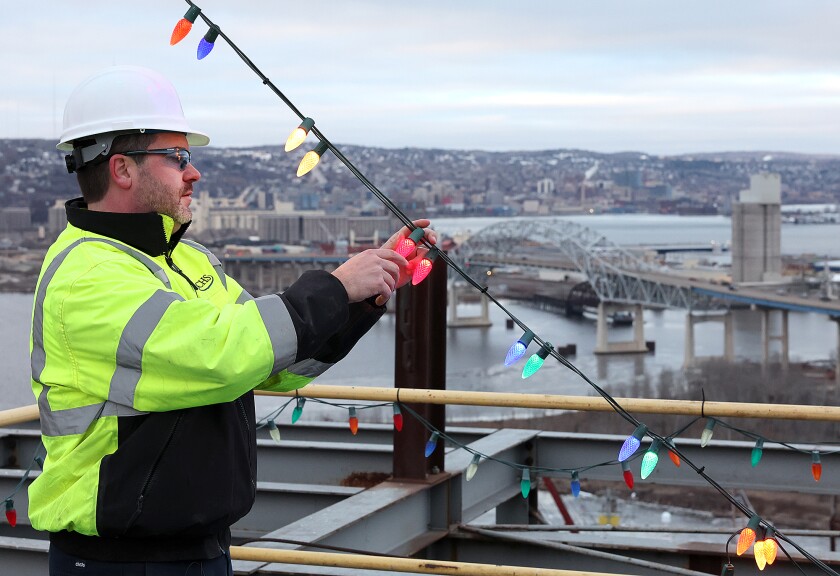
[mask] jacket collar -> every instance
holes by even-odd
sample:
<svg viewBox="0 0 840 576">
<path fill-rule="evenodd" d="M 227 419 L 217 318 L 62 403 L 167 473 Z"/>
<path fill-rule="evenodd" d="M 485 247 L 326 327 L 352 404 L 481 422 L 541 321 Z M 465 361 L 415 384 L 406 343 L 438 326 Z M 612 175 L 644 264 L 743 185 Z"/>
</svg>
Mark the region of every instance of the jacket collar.
<svg viewBox="0 0 840 576">
<path fill-rule="evenodd" d="M 175 223 L 171 217 L 153 212 L 143 213 L 117 213 L 88 210 L 87 205 L 81 197 L 65 202 L 68 223 L 83 230 L 115 239 L 152 256 L 169 255 L 188 227 L 189 223 L 183 225 L 173 234 Z"/>
</svg>

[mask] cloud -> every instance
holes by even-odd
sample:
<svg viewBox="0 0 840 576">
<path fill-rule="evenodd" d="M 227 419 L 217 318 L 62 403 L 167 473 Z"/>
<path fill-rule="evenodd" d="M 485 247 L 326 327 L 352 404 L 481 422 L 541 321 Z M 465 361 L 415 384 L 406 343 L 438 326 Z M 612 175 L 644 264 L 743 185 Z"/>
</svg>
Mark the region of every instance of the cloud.
<svg viewBox="0 0 840 576">
<path fill-rule="evenodd" d="M 333 141 L 386 146 L 438 146 L 441 133 L 453 147 L 499 149 L 569 146 L 601 150 L 634 149 L 657 153 L 704 151 L 735 147 L 840 153 L 840 140 L 826 131 L 840 119 L 840 43 L 836 42 L 835 23 L 840 20 L 840 5 L 832 0 L 813 0 L 805 6 L 783 0 L 690 2 L 599 0 L 581 3 L 534 0 L 524 3 L 430 0 L 420 3 L 326 0 L 315 5 L 253 0 L 244 4 L 207 0 L 198 5 L 305 114 L 313 116 Z M 194 48 L 207 26 L 199 20 L 185 42 L 170 48 L 167 37 L 188 6 L 169 0 L 148 0 L 139 5 L 89 0 L 83 10 L 67 10 L 60 3 L 12 3 L 0 23 L 0 78 L 0 137 L 56 137 L 56 120 L 71 89 L 84 77 L 110 64 L 131 63 L 157 68 L 175 82 L 190 121 L 207 128 L 217 145 L 263 144 L 282 140 L 297 118 L 220 40 L 210 57 L 198 62 Z"/>
</svg>

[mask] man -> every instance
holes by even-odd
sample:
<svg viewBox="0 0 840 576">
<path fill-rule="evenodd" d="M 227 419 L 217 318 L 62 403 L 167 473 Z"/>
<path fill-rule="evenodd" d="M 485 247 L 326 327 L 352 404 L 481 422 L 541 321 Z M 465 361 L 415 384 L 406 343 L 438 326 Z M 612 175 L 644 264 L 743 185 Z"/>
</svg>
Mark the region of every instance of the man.
<svg viewBox="0 0 840 576">
<path fill-rule="evenodd" d="M 47 254 L 36 291 L 31 342 L 32 386 L 40 408 L 42 435 L 47 454 L 43 471 L 29 488 L 29 515 L 34 528 L 51 532 L 50 574 L 205 574 L 230 574 L 230 526 L 249 511 L 255 499 L 256 453 L 253 389 L 290 390 L 303 386 L 343 357 L 384 312 L 383 302 L 409 278 L 409 262 L 392 250 L 404 229 L 379 248 L 359 253 L 332 272 L 308 271 L 283 294 L 253 298 L 225 273 L 216 257 L 202 246 L 182 238 L 191 220 L 191 193 L 201 174 L 191 162 L 190 146 L 207 145 L 209 137 L 188 127 L 175 88 L 157 72 L 137 67 L 112 67 L 88 79 L 72 93 L 65 108 L 64 131 L 58 148 L 67 151 L 68 171 L 75 172 L 84 198 L 66 202 L 68 225 Z M 426 228 L 428 220 L 417 220 L 414 225 Z M 434 233 L 426 230 L 426 238 L 433 244 Z"/>
</svg>

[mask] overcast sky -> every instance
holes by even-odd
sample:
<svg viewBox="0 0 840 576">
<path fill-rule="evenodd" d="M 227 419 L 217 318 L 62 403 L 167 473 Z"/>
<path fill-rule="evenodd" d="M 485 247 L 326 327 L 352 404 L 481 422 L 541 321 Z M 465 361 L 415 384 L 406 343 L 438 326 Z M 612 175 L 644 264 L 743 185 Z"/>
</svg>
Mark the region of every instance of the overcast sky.
<svg viewBox="0 0 840 576">
<path fill-rule="evenodd" d="M 835 0 L 734 0 L 701 2 L 664 0 L 460 0 L 399 1 L 395 0 L 322 0 L 317 2 L 204 0 L 197 4 L 334 143 L 378 146 L 500 150 L 579 148 L 607 152 L 634 150 L 657 154 L 750 150 L 840 154 L 840 3 Z M 0 137 L 57 137 L 60 133 L 64 102 L 77 82 L 111 64 L 137 64 L 157 68 L 177 86 L 189 121 L 221 147 L 282 143 L 299 120 L 258 79 L 220 38 L 210 56 L 198 62 L 194 49 L 207 28 L 200 18 L 185 41 L 169 47 L 170 31 L 189 6 L 177 0 L 4 2 L 0 34 Z"/>
</svg>

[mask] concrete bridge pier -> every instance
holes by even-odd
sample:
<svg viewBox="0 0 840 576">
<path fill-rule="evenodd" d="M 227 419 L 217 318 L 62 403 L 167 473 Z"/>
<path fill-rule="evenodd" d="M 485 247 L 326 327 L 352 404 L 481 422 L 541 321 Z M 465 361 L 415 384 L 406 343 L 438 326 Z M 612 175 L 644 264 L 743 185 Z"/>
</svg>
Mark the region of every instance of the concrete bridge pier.
<svg viewBox="0 0 840 576">
<path fill-rule="evenodd" d="M 696 362 L 694 331 L 696 323 L 707 322 L 719 322 L 724 324 L 724 347 L 723 356 L 725 360 L 731 362 L 734 358 L 734 347 L 732 313 L 727 311 L 725 314 L 698 314 L 688 311 L 686 318 L 686 325 L 685 348 L 684 367 L 692 366 Z"/>
<path fill-rule="evenodd" d="M 466 284 L 450 281 L 448 289 L 448 294 L 449 316 L 448 326 L 456 328 L 469 327 L 488 327 L 492 325 L 489 315 L 489 299 L 483 294 L 480 295 L 480 314 L 473 316 L 460 316 L 458 312 L 458 306 L 462 295 L 466 292 L 472 294 L 475 292 Z"/>
<path fill-rule="evenodd" d="M 789 368 L 789 343 L 788 310 L 774 310 L 767 308 L 762 308 L 762 374 L 765 379 L 768 375 L 770 359 L 770 345 L 771 341 L 776 340 L 781 343 L 781 349 L 780 354 L 782 371 L 786 374 Z M 772 334 L 771 312 L 776 312 L 780 314 L 781 322 L 779 334 Z"/>
<path fill-rule="evenodd" d="M 598 314 L 596 332 L 596 345 L 594 353 L 599 354 L 644 353 L 649 352 L 644 337 L 643 305 L 639 304 L 632 305 L 600 302 L 598 308 Z M 634 315 L 634 335 L 633 340 L 613 342 L 609 340 L 609 334 L 608 315 L 618 312 L 632 311 Z"/>
<path fill-rule="evenodd" d="M 838 329 L 837 346 L 835 360 L 835 390 L 840 390 L 840 317 L 836 316 L 831 316 L 830 319 L 834 322 Z"/>
</svg>

